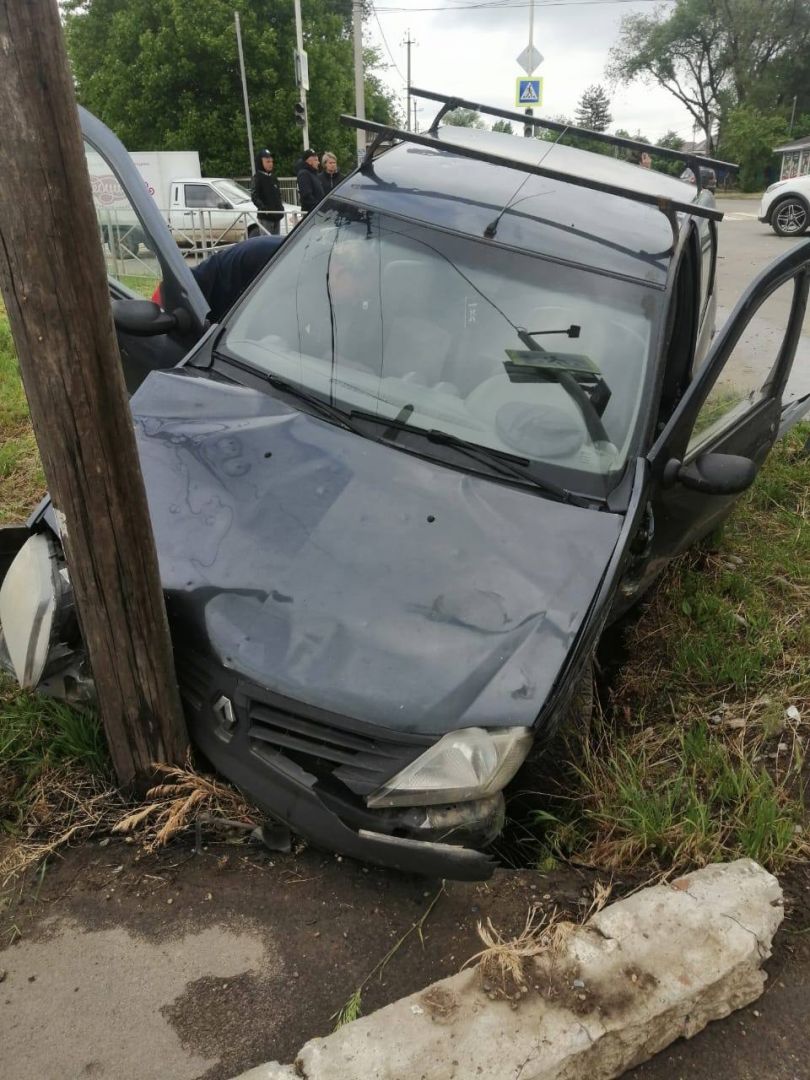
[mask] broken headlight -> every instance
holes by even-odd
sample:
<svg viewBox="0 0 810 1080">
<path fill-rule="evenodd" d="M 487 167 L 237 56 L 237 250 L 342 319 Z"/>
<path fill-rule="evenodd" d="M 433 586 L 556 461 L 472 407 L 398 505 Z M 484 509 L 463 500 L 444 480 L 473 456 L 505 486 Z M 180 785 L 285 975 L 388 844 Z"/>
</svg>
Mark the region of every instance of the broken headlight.
<svg viewBox="0 0 810 1080">
<path fill-rule="evenodd" d="M 401 806 L 419 806 L 463 802 L 486 797 L 499 791 L 510 781 L 524 761 L 532 742 L 532 732 L 524 727 L 490 731 L 480 728 L 463 729 L 446 735 L 367 798 L 369 808 Z"/>
<path fill-rule="evenodd" d="M 72 591 L 55 543 L 46 533 L 39 533 L 30 537 L 18 552 L 7 572 L 0 588 L 0 649 L 21 686 L 32 690 L 39 683 L 65 629 L 65 625 L 73 611 Z"/>
</svg>

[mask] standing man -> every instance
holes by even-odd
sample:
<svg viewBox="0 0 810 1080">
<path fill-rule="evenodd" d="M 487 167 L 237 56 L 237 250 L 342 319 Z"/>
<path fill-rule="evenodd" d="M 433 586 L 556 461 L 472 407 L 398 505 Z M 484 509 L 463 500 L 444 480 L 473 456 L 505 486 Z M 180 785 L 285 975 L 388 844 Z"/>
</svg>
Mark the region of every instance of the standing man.
<svg viewBox="0 0 810 1080">
<path fill-rule="evenodd" d="M 312 211 L 322 199 L 324 194 L 318 170 L 318 157 L 315 151 L 311 149 L 305 149 L 302 158 L 301 167 L 297 174 L 297 181 L 300 198 L 301 209 L 306 212 Z"/>
<path fill-rule="evenodd" d="M 341 183 L 343 178 L 339 170 L 338 163 L 335 155 L 330 152 L 326 152 L 322 155 L 321 162 L 323 170 L 320 176 L 321 185 L 325 196 L 329 195 L 336 186 Z"/>
<path fill-rule="evenodd" d="M 251 197 L 259 212 L 258 217 L 261 224 L 271 235 L 279 235 L 280 221 L 284 215 L 284 207 L 278 180 L 274 172 L 274 160 L 270 149 L 263 149 L 256 157 L 256 168 L 251 187 Z"/>
</svg>

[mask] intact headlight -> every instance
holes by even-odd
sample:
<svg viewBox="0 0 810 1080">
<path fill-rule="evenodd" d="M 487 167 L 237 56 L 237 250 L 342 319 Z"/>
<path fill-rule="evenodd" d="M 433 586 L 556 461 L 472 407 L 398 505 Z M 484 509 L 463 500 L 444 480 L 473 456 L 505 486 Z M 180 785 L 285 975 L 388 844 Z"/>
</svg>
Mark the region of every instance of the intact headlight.
<svg viewBox="0 0 810 1080">
<path fill-rule="evenodd" d="M 786 181 L 782 180 L 774 183 L 765 189 L 765 194 L 767 194 L 782 186 Z"/>
<path fill-rule="evenodd" d="M 57 619 L 59 601 L 63 588 L 53 545 L 45 533 L 33 535 L 20 549 L 4 577 L 0 591 L 0 628 L 5 649 L 15 676 L 22 687 L 34 688 L 40 680 L 47 662 Z"/>
<path fill-rule="evenodd" d="M 513 777 L 525 759 L 532 743 L 532 732 L 523 726 L 508 729 L 488 731 L 481 728 L 462 729 L 443 736 L 438 742 L 367 798 L 369 808 L 400 806 L 418 806 L 469 801 L 485 797 L 501 790 Z"/>
</svg>

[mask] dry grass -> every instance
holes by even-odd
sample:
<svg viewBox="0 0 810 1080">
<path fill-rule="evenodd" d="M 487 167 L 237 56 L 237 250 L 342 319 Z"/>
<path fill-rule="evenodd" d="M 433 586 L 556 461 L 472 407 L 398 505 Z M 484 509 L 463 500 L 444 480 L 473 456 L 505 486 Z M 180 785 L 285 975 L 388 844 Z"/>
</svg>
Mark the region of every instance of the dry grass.
<svg viewBox="0 0 810 1080">
<path fill-rule="evenodd" d="M 476 967 L 485 994 L 493 1000 L 511 1001 L 513 1006 L 533 988 L 550 997 L 558 996 L 562 962 L 570 936 L 603 908 L 610 898 L 611 886 L 595 880 L 590 904 L 575 922 L 564 917 L 557 907 L 542 913 L 537 905 L 530 907 L 522 931 L 511 937 L 506 936 L 492 924 L 491 918 L 478 923 L 476 929 L 485 947 L 464 963 L 463 968 Z"/>
<path fill-rule="evenodd" d="M 529 993 L 533 961 L 542 959 L 545 974 L 553 971 L 573 932 L 604 907 L 611 893 L 611 887 L 597 881 L 593 887 L 592 901 L 587 910 L 577 922 L 566 919 L 555 906 L 550 912 L 541 912 L 536 905 L 529 909 L 524 926 L 516 936 L 506 937 L 493 924 L 490 918 L 477 924 L 477 932 L 485 947 L 466 962 L 464 968 L 475 965 L 483 987 L 490 997 L 514 1002 Z"/>
<path fill-rule="evenodd" d="M 258 825 L 260 820 L 259 812 L 247 802 L 238 791 L 225 783 L 195 771 L 189 760 L 185 768 L 156 764 L 154 770 L 165 778 L 165 782 L 155 786 L 147 792 L 145 804 L 128 813 L 113 826 L 112 832 L 128 834 L 137 833 L 144 842 L 147 851 L 154 851 L 203 818 L 208 821 L 220 819 L 252 826 Z"/>
<path fill-rule="evenodd" d="M 483 989 L 492 997 L 515 1001 L 529 992 L 529 963 L 543 953 L 554 954 L 559 953 L 576 927 L 575 923 L 565 920 L 555 907 L 551 913 L 541 913 L 533 906 L 528 913 L 524 927 L 517 936 L 505 938 L 488 917 L 486 923 L 477 923 L 477 931 L 485 948 L 465 962 L 464 968 L 476 965 Z"/>
<path fill-rule="evenodd" d="M 0 863 L 0 889 L 5 889 L 14 879 L 69 844 L 109 829 L 120 816 L 124 801 L 121 795 L 102 777 L 74 765 L 46 769 L 37 777 L 28 794 L 29 803 L 27 812 L 17 835 L 4 848 Z"/>
</svg>

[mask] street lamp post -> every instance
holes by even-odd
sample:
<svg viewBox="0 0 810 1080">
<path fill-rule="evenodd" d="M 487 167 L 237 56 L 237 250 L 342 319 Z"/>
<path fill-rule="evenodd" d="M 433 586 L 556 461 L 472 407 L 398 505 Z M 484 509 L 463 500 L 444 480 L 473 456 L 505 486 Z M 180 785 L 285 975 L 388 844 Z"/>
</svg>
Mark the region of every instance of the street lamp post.
<svg viewBox="0 0 810 1080">
<path fill-rule="evenodd" d="M 360 119 L 365 119 L 364 67 L 363 60 L 362 21 L 362 0 L 353 0 L 353 33 L 354 55 L 355 99 L 355 114 Z M 356 135 L 358 164 L 362 162 L 365 152 L 365 133 L 358 127 Z"/>
<path fill-rule="evenodd" d="M 234 11 L 236 33 L 244 106 L 250 163 L 250 173 L 253 173 L 255 166 L 254 151 L 247 85 L 241 31 L 239 11 Z"/>
<path fill-rule="evenodd" d="M 294 0 L 294 7 L 296 38 L 296 69 L 302 118 L 302 132 L 303 148 L 307 149 L 309 145 L 308 117 L 306 110 L 306 102 L 307 80 L 305 70 L 301 6 L 300 0 Z"/>
</svg>

